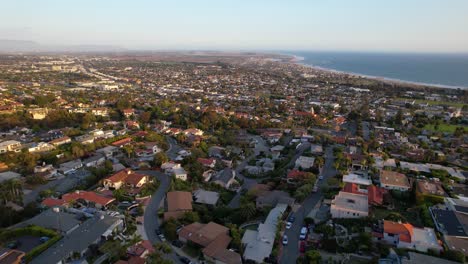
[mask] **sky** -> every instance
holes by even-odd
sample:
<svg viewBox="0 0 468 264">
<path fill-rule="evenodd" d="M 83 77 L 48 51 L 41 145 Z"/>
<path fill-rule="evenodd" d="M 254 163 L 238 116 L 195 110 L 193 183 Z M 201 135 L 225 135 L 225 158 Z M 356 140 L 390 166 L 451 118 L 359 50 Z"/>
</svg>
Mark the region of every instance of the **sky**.
<svg viewBox="0 0 468 264">
<path fill-rule="evenodd" d="M 359 51 L 422 52 L 468 52 L 468 0 L 262 0 L 48 0 L 0 0 L 1 11 L 0 22 L 0 39 L 21 40 L 32 40 L 44 45 L 109 45 L 132 49 L 203 49 L 226 50 L 314 50 Z"/>
</svg>

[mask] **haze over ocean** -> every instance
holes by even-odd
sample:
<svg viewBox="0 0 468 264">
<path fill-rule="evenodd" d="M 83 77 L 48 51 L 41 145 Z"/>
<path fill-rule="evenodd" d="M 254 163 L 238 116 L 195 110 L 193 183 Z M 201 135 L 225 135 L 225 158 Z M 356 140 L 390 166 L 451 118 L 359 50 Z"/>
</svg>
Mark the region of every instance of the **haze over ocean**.
<svg viewBox="0 0 468 264">
<path fill-rule="evenodd" d="M 288 51 L 287 54 L 293 54 L 304 59 L 299 62 L 306 65 L 317 66 L 323 68 L 369 76 L 380 77 L 405 81 L 456 87 L 464 88 L 468 88 L 468 54 L 434 54 L 388 53 L 372 53 L 350 52 L 312 52 Z"/>
</svg>

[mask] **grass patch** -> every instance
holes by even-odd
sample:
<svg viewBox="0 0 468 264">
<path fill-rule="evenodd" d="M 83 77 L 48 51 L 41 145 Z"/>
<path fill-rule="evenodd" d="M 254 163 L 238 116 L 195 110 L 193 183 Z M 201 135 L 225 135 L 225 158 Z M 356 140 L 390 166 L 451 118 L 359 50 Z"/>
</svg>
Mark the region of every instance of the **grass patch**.
<svg viewBox="0 0 468 264">
<path fill-rule="evenodd" d="M 424 129 L 432 131 L 443 132 L 454 133 L 457 127 L 461 127 L 466 131 L 468 132 L 468 128 L 463 126 L 447 124 L 440 124 L 436 126 L 431 124 L 428 124 L 424 126 Z"/>
<path fill-rule="evenodd" d="M 427 103 L 429 105 L 443 105 L 457 107 L 462 107 L 466 104 L 459 102 L 440 101 L 427 100 L 423 99 L 402 98 L 401 98 L 398 98 L 398 100 L 403 101 L 407 101 L 409 102 L 414 100 L 416 104 L 425 104 Z"/>
</svg>

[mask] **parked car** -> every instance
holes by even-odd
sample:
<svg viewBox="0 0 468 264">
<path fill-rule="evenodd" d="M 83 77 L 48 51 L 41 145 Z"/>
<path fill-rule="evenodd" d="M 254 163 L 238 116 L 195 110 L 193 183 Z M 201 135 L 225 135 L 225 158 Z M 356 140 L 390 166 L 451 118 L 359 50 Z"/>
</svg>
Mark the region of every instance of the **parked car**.
<svg viewBox="0 0 468 264">
<path fill-rule="evenodd" d="M 288 239 L 287 235 L 284 235 L 283 238 L 282 243 L 283 245 L 287 245 L 288 243 Z"/>
<path fill-rule="evenodd" d="M 46 236 L 44 236 L 40 238 L 40 242 L 43 243 L 47 242 L 50 238 Z"/>
<path fill-rule="evenodd" d="M 185 264 L 192 264 L 192 262 L 186 257 L 182 256 L 178 258 L 180 259 L 180 261 Z"/>
<path fill-rule="evenodd" d="M 289 222 L 293 223 L 295 220 L 296 219 L 295 216 L 291 215 L 288 219 L 288 223 Z"/>
<path fill-rule="evenodd" d="M 158 236 L 162 242 L 165 242 L 166 240 L 165 236 L 163 235 L 165 234 L 159 234 Z"/>
<path fill-rule="evenodd" d="M 178 248 L 184 247 L 182 246 L 184 245 L 182 241 L 178 240 L 174 240 L 172 243 L 172 245 Z"/>
<path fill-rule="evenodd" d="M 21 244 L 22 243 L 17 240 L 13 240 L 15 241 L 12 241 L 5 246 L 10 249 L 14 249 L 18 248 Z"/>
<path fill-rule="evenodd" d="M 305 253 L 306 246 L 306 242 L 305 241 L 301 241 L 300 244 L 300 248 L 299 246 L 300 252 L 301 253 Z"/>
<path fill-rule="evenodd" d="M 290 229 L 292 227 L 292 223 L 288 221 L 286 224 L 286 229 Z"/>
<path fill-rule="evenodd" d="M 300 233 L 300 240 L 305 240 L 307 235 L 307 227 L 302 227 Z"/>
<path fill-rule="evenodd" d="M 162 233 L 160 229 L 156 229 L 155 232 L 157 236 L 158 234 L 158 237 L 161 233 L 162 235 Z"/>
</svg>

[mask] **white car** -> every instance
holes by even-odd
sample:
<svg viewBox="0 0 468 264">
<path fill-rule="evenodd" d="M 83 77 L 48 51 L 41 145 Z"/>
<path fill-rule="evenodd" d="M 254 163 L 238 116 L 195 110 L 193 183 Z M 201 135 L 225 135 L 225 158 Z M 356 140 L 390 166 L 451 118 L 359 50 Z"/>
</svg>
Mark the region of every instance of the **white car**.
<svg viewBox="0 0 468 264">
<path fill-rule="evenodd" d="M 282 243 L 283 245 L 287 245 L 288 243 L 288 239 L 287 235 L 284 235 L 283 238 Z"/>
<path fill-rule="evenodd" d="M 286 229 L 290 229 L 292 227 L 292 223 L 288 221 L 286 224 Z"/>
</svg>

